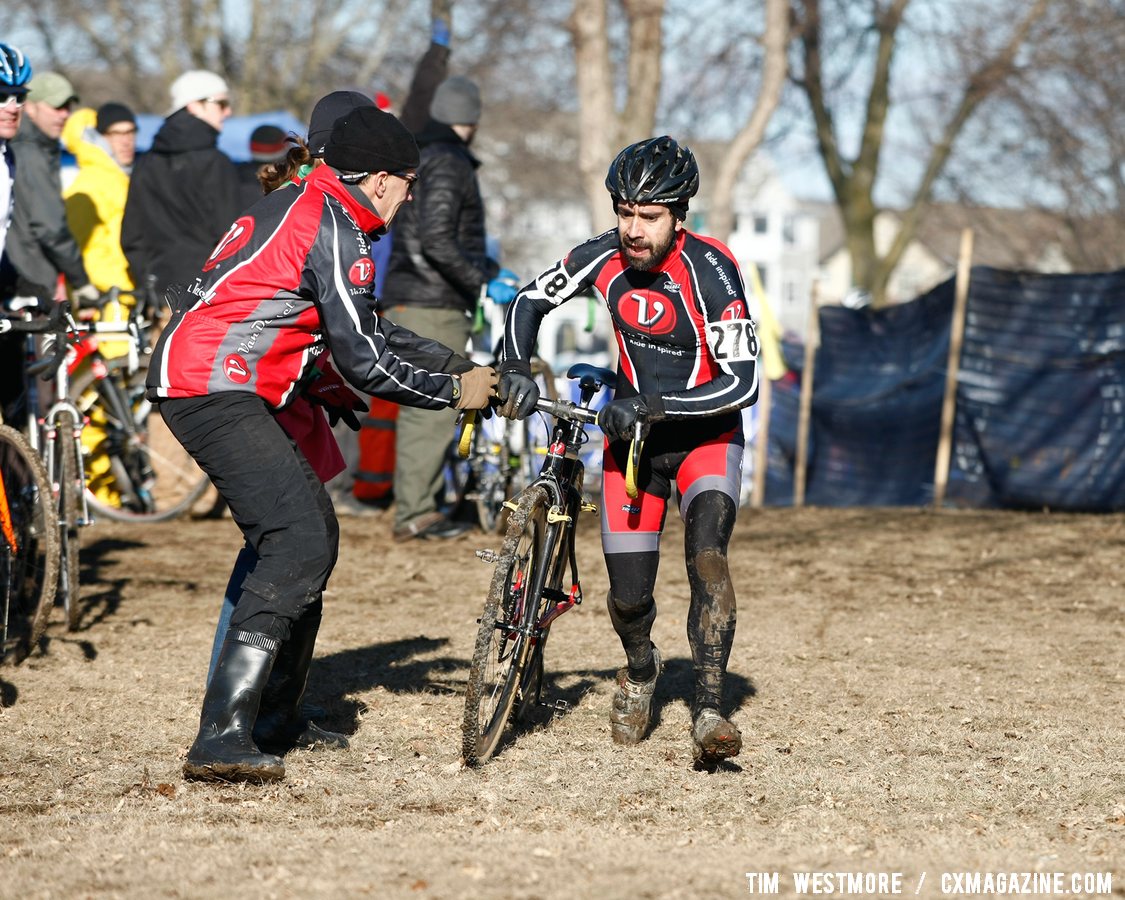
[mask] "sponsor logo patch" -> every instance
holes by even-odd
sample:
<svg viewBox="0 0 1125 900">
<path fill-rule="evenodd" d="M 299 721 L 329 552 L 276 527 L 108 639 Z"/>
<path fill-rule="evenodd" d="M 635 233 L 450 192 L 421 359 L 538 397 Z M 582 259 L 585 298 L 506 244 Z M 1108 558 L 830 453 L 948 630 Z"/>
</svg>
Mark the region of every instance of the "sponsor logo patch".
<svg viewBox="0 0 1125 900">
<path fill-rule="evenodd" d="M 223 363 L 223 371 L 226 378 L 230 381 L 237 384 L 245 384 L 251 379 L 251 373 L 248 365 L 245 359 L 238 354 L 232 353 L 226 357 Z"/>
<path fill-rule="evenodd" d="M 675 327 L 677 318 L 672 301 L 666 296 L 657 292 L 645 290 L 631 291 L 622 298 L 619 304 L 619 315 L 631 327 L 643 333 L 651 335 L 663 335 L 671 333 Z"/>
<path fill-rule="evenodd" d="M 375 272 L 375 267 L 373 261 L 368 258 L 359 258 L 351 266 L 348 273 L 349 281 L 353 284 L 360 287 L 365 287 L 371 284 L 373 280 Z"/>
<path fill-rule="evenodd" d="M 732 302 L 724 309 L 721 315 L 721 320 L 740 320 L 749 318 L 744 301 L 740 299 Z"/>
<path fill-rule="evenodd" d="M 247 245 L 252 235 L 254 228 L 254 220 L 248 216 L 243 216 L 236 220 L 225 235 L 220 240 L 203 266 L 203 272 L 209 272 L 221 261 L 228 258 Z"/>
</svg>

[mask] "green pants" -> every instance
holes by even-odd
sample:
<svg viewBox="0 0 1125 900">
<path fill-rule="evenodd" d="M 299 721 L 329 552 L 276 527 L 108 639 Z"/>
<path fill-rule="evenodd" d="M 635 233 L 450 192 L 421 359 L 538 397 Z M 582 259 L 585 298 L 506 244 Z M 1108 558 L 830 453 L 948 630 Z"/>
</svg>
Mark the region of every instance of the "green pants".
<svg viewBox="0 0 1125 900">
<path fill-rule="evenodd" d="M 454 435 L 455 410 L 425 410 L 401 405 L 396 427 L 396 458 L 394 479 L 395 517 L 394 527 L 398 529 L 417 519 L 438 509 L 438 499 L 444 490 L 443 467 L 448 447 Z M 391 322 L 437 341 L 464 355 L 470 336 L 471 320 L 464 312 L 456 310 L 393 306 L 386 313 Z"/>
</svg>

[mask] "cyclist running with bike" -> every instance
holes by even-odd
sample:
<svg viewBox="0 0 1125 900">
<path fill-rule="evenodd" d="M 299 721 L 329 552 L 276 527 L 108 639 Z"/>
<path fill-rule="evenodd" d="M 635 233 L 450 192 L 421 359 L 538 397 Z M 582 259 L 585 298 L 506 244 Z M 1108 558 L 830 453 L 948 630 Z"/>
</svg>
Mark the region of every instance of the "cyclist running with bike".
<svg viewBox="0 0 1125 900">
<path fill-rule="evenodd" d="M 521 290 L 506 317 L 500 389 L 503 415 L 522 419 L 531 414 L 539 395 L 529 365 L 542 317 L 568 299 L 593 290 L 608 304 L 620 350 L 616 396 L 599 414 L 598 424 L 606 434 L 602 505 L 602 540 L 610 584 L 608 609 L 628 662 L 618 673 L 610 718 L 614 741 L 634 745 L 646 735 L 662 656 L 649 638 L 657 610 L 653 595 L 667 503 L 674 483 L 685 528 L 686 562 L 691 591 L 687 630 L 695 672 L 692 737 L 695 760 L 708 765 L 741 751 L 741 732 L 721 714 L 723 682 L 735 632 L 736 604 L 727 564 L 727 548 L 738 509 L 744 441 L 739 410 L 757 400 L 757 342 L 737 264 L 723 244 L 684 228 L 689 201 L 699 188 L 699 169 L 691 151 L 666 135 L 627 146 L 611 164 L 606 181 L 617 217 L 617 227 L 583 243 Z M 647 434 L 637 475 L 638 497 L 627 496 L 624 474 L 631 441 L 638 427 Z"/>
</svg>

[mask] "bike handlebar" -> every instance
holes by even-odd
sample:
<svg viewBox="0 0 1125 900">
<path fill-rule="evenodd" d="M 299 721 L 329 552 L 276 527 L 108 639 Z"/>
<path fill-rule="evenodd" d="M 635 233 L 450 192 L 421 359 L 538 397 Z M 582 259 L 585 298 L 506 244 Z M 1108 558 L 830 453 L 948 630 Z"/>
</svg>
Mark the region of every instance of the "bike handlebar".
<svg viewBox="0 0 1125 900">
<path fill-rule="evenodd" d="M 538 401 L 536 407 L 538 411 L 546 413 L 555 417 L 585 424 L 595 424 L 597 419 L 597 412 L 566 400 L 553 400 L 541 397 Z"/>
</svg>

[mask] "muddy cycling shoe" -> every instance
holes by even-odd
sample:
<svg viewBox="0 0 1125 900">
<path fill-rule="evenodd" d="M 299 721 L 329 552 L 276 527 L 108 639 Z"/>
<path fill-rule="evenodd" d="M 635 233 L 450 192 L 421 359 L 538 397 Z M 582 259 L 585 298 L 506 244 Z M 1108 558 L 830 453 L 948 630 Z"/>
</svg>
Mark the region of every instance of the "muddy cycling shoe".
<svg viewBox="0 0 1125 900">
<path fill-rule="evenodd" d="M 650 723 L 652 702 L 656 684 L 662 669 L 662 658 L 658 649 L 653 645 L 652 652 L 656 672 L 648 682 L 640 683 L 630 680 L 628 667 L 624 667 L 617 672 L 617 686 L 613 696 L 610 717 L 612 739 L 616 743 L 626 745 L 635 745 L 645 737 Z"/>
<path fill-rule="evenodd" d="M 708 707 L 703 709 L 695 718 L 692 730 L 694 757 L 697 764 L 708 765 L 738 755 L 742 747 L 741 733 L 732 723 L 722 717 L 716 709 Z"/>
</svg>

